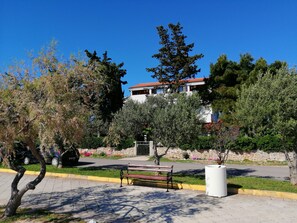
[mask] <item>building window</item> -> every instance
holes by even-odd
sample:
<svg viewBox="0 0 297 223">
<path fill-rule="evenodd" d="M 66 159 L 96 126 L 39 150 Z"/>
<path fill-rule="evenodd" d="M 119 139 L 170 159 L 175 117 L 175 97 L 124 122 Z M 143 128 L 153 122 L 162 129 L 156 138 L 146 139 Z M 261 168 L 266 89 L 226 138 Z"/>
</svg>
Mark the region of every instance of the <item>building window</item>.
<svg viewBox="0 0 297 223">
<path fill-rule="evenodd" d="M 179 86 L 178 91 L 180 92 L 184 92 L 184 86 Z"/>
<path fill-rule="evenodd" d="M 132 95 L 144 95 L 149 94 L 149 90 L 147 89 L 143 89 L 145 90 L 138 90 L 132 91 Z"/>
<path fill-rule="evenodd" d="M 190 91 L 198 91 L 200 87 L 200 85 L 194 85 L 190 86 Z"/>
<path fill-rule="evenodd" d="M 164 88 L 154 88 L 156 89 L 152 89 L 152 94 L 164 94 Z"/>
</svg>

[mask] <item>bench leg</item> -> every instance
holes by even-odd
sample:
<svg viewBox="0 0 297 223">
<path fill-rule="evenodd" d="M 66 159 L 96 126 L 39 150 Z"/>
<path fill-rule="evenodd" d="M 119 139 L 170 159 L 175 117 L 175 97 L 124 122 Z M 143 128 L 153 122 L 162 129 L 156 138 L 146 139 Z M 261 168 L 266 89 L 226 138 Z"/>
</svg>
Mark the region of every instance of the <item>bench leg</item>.
<svg viewBox="0 0 297 223">
<path fill-rule="evenodd" d="M 122 187 L 123 174 L 123 170 L 121 170 L 120 173 L 120 181 L 121 179 L 120 187 Z"/>
<path fill-rule="evenodd" d="M 169 192 L 168 188 L 169 184 L 169 180 L 167 180 L 167 191 L 165 192 Z"/>
</svg>

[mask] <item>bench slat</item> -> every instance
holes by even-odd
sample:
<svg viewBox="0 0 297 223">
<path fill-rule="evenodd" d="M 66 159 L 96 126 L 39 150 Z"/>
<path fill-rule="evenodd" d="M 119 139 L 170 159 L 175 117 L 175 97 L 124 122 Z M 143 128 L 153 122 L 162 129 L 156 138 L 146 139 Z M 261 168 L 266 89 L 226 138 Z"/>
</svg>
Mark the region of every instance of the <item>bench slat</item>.
<svg viewBox="0 0 297 223">
<path fill-rule="evenodd" d="M 171 187 L 173 188 L 172 178 L 173 166 L 169 166 L 149 165 L 144 165 L 132 164 L 128 163 L 126 170 L 125 168 L 126 172 L 125 174 L 123 168 L 120 173 L 121 185 L 122 188 L 122 182 L 123 178 L 127 178 L 127 182 L 129 178 L 159 181 L 167 181 L 167 193 L 168 191 L 169 182 L 171 182 Z M 141 171 L 149 173 L 158 173 L 163 172 L 168 174 L 165 175 L 150 175 L 135 173 L 132 172 L 134 171 Z"/>
<path fill-rule="evenodd" d="M 135 178 L 140 179 L 155 180 L 166 181 L 168 180 L 167 176 L 158 176 L 146 175 L 130 174 L 124 174 L 124 177 Z"/>
<path fill-rule="evenodd" d="M 172 169 L 173 166 L 166 166 L 152 165 L 142 165 L 132 164 L 128 164 L 128 167 L 138 167 L 149 168 L 153 168 L 168 169 Z"/>
<path fill-rule="evenodd" d="M 171 169 L 166 170 L 164 169 L 156 169 L 144 168 L 132 167 L 131 167 L 127 170 L 131 171 L 129 170 L 134 171 L 141 171 L 156 172 L 171 172 Z"/>
</svg>

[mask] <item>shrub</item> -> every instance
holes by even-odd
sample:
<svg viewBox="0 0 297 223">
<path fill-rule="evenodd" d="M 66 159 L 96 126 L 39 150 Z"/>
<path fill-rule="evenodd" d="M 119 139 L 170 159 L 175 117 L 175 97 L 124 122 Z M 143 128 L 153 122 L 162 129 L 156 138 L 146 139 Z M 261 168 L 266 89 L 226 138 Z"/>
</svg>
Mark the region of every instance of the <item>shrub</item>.
<svg viewBox="0 0 297 223">
<path fill-rule="evenodd" d="M 119 145 L 118 144 L 116 148 L 114 149 L 119 150 L 120 150 L 128 148 L 133 147 L 135 143 L 134 144 L 135 140 L 131 138 L 127 138 L 127 139 L 122 140 Z"/>
<path fill-rule="evenodd" d="M 82 143 L 80 145 L 81 148 L 86 148 L 91 149 L 100 147 L 104 147 L 106 146 L 103 140 L 103 137 L 91 136 L 86 136 L 82 141 Z"/>
<path fill-rule="evenodd" d="M 190 156 L 189 155 L 187 152 L 183 152 L 182 155 L 184 159 L 189 159 Z"/>
<path fill-rule="evenodd" d="M 261 136 L 257 137 L 254 139 L 257 147 L 257 149 L 262 150 L 266 152 L 273 152 L 278 151 L 285 146 L 281 140 L 281 137 L 278 135 L 263 135 L 265 136 Z"/>
<path fill-rule="evenodd" d="M 106 157 L 108 155 L 104 152 L 100 152 L 99 155 L 101 157 Z"/>
<path fill-rule="evenodd" d="M 228 144 L 227 146 L 230 150 L 234 151 L 238 151 L 247 152 L 257 149 L 256 148 L 255 140 L 253 138 L 246 136 L 240 136 L 233 142 Z"/>
<path fill-rule="evenodd" d="M 197 150 L 208 150 L 212 148 L 213 146 L 213 137 L 209 136 L 199 136 L 192 141 L 194 142 L 186 143 L 179 145 L 179 147 L 183 150 L 190 150 L 192 151 L 196 149 Z"/>
</svg>

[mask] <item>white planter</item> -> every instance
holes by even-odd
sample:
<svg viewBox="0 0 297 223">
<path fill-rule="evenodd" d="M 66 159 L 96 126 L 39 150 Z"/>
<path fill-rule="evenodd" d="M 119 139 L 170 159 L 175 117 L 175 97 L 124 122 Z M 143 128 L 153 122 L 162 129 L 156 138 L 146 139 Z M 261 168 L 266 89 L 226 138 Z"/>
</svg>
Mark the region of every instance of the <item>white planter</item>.
<svg viewBox="0 0 297 223">
<path fill-rule="evenodd" d="M 207 165 L 209 166 L 205 166 L 205 171 L 206 191 L 206 195 L 211 196 L 218 197 L 222 197 L 227 196 L 227 187 L 226 170 L 226 166 L 220 165 Z"/>
</svg>

